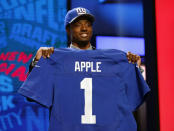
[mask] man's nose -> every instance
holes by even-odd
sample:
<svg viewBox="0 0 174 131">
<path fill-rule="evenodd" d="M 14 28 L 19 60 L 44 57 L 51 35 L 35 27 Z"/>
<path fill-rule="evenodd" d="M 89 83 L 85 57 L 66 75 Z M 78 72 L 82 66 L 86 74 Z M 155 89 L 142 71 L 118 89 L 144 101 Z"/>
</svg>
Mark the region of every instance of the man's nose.
<svg viewBox="0 0 174 131">
<path fill-rule="evenodd" d="M 87 26 L 86 25 L 82 25 L 81 28 L 82 31 L 86 31 L 87 30 Z"/>
</svg>

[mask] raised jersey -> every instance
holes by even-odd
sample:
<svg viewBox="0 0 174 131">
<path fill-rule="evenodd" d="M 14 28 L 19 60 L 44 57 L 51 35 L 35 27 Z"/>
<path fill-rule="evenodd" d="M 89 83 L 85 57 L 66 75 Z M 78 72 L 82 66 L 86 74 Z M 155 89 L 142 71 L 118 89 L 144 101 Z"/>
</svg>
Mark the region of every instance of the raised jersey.
<svg viewBox="0 0 174 131">
<path fill-rule="evenodd" d="M 144 100 L 144 95 L 150 90 L 143 78 L 139 70 L 135 64 L 128 63 L 128 61 L 125 53 L 121 51 L 113 49 L 103 50 L 86 50 L 64 49 L 56 49 L 49 59 L 41 58 L 38 63 L 29 75 L 27 79 L 19 90 L 19 93 L 34 100 L 50 109 L 50 122 L 49 131 L 137 131 L 137 126 L 132 113 Z"/>
</svg>

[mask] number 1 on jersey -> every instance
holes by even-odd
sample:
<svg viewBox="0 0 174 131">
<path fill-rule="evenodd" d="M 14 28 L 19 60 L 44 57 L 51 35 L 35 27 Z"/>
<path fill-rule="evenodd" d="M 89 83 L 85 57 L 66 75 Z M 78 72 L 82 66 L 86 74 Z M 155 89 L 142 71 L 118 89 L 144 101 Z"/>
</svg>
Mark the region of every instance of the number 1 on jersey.
<svg viewBox="0 0 174 131">
<path fill-rule="evenodd" d="M 79 88 L 84 89 L 85 104 L 84 111 L 84 115 L 81 115 L 81 123 L 84 124 L 96 124 L 96 116 L 94 115 L 92 115 L 92 78 L 85 78 L 81 81 L 80 86 L 81 87 Z"/>
</svg>

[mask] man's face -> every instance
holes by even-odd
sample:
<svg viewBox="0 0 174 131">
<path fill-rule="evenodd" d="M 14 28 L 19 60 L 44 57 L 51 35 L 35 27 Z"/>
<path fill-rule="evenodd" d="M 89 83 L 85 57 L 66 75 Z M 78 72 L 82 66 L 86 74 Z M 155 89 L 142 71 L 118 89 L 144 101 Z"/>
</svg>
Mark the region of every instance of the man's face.
<svg viewBox="0 0 174 131">
<path fill-rule="evenodd" d="M 90 40 L 92 36 L 92 23 L 88 20 L 84 19 L 80 19 L 70 25 L 69 31 L 68 32 L 71 38 L 71 41 L 74 43 L 79 44 L 77 45 L 81 46 L 89 44 Z"/>
</svg>

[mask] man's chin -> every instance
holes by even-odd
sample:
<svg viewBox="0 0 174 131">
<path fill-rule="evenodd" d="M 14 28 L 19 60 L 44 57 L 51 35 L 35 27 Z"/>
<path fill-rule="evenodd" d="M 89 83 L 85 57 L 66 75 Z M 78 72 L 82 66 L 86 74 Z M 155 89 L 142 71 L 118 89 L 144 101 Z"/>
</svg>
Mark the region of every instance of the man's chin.
<svg viewBox="0 0 174 131">
<path fill-rule="evenodd" d="M 84 47 L 88 45 L 89 41 L 80 41 L 77 43 L 79 47 Z"/>
</svg>

